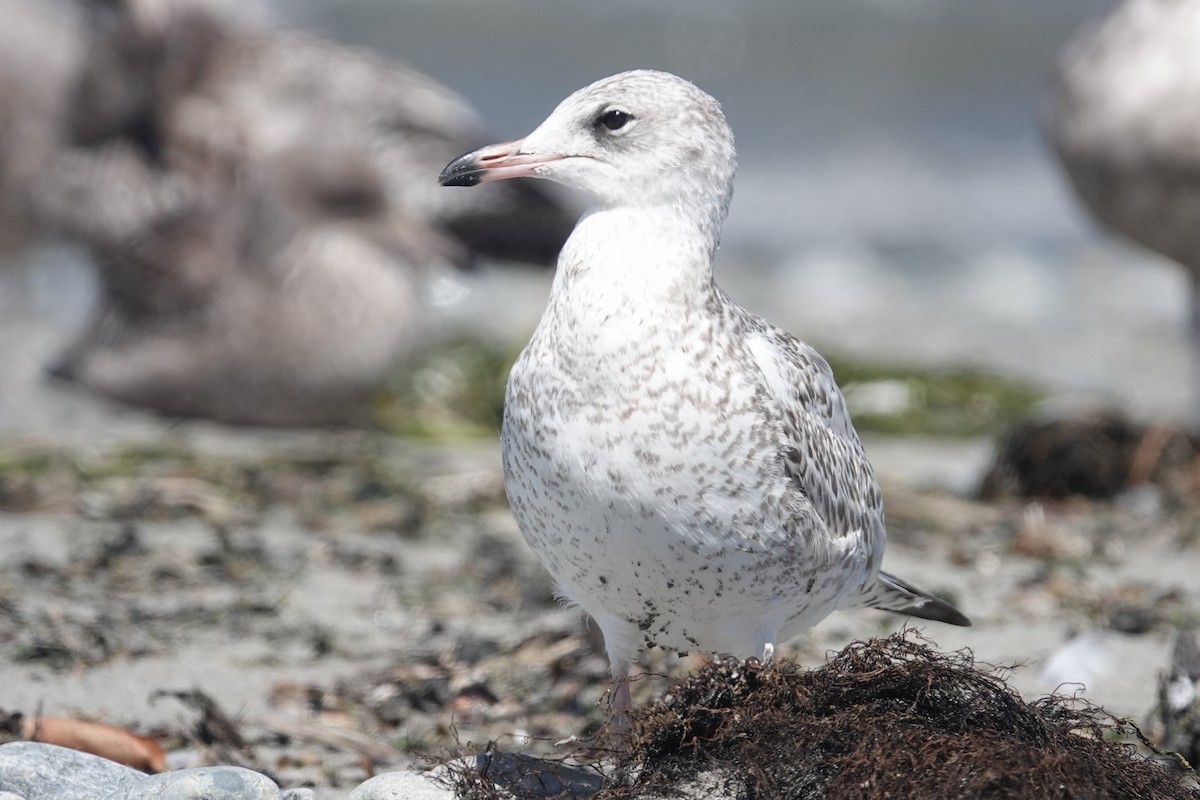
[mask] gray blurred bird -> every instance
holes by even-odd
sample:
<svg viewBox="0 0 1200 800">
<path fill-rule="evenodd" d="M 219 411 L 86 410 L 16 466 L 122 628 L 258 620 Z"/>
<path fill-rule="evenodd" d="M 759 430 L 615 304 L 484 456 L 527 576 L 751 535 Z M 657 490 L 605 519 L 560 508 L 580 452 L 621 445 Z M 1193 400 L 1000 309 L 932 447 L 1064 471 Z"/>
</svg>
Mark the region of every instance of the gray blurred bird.
<svg viewBox="0 0 1200 800">
<path fill-rule="evenodd" d="M 33 195 L 41 173 L 51 161 L 61 142 L 61 123 L 80 54 L 80 36 L 74 31 L 72 9 L 64 3 L 51 1 L 34 3 L 27 0 L 0 0 L 0 128 L 0 255 L 18 251 L 36 239 L 40 233 Z"/>
<path fill-rule="evenodd" d="M 1104 18 L 1087 26 L 1063 50 L 1044 111 L 1046 134 L 1080 199 L 1100 222 L 1118 233 L 1181 264 L 1187 270 L 1191 288 L 1190 340 L 1194 387 L 1193 425 L 1200 425 L 1200 0 L 1125 0 Z"/>
<path fill-rule="evenodd" d="M 424 291 L 437 269 L 470 267 L 478 258 L 550 263 L 576 218 L 561 198 L 532 187 L 500 187 L 491 198 L 448 197 L 429 179 L 449 157 L 482 141 L 475 115 L 460 96 L 414 70 L 372 54 L 295 32 L 248 28 L 219 15 L 197 0 L 88 0 L 87 50 L 66 121 L 69 149 L 59 156 L 39 185 L 38 208 L 50 227 L 87 247 L 96 262 L 101 295 L 92 320 L 51 372 L 112 397 L 174 415 L 212 417 L 226 422 L 283 425 L 338 423 L 357 419 L 370 392 L 404 356 L 420 345 L 427 327 Z"/>
</svg>

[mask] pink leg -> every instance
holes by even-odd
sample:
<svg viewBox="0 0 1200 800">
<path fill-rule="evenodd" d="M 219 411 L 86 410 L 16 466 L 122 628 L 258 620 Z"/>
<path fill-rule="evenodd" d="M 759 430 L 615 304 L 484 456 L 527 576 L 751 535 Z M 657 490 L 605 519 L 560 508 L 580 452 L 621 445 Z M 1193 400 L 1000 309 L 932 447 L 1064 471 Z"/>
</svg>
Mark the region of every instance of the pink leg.
<svg viewBox="0 0 1200 800">
<path fill-rule="evenodd" d="M 1189 332 L 1189 353 L 1191 361 L 1191 367 L 1193 388 L 1192 407 L 1192 418 L 1190 422 L 1193 427 L 1193 432 L 1200 430 L 1200 269 L 1194 264 L 1189 264 L 1191 283 L 1191 310 Z"/>
<path fill-rule="evenodd" d="M 628 668 L 623 666 L 618 670 L 614 668 L 614 685 L 612 699 L 610 706 L 609 737 L 611 746 L 617 750 L 623 749 L 627 743 L 631 728 L 631 724 L 628 712 L 631 706 L 631 695 L 628 676 Z"/>
</svg>

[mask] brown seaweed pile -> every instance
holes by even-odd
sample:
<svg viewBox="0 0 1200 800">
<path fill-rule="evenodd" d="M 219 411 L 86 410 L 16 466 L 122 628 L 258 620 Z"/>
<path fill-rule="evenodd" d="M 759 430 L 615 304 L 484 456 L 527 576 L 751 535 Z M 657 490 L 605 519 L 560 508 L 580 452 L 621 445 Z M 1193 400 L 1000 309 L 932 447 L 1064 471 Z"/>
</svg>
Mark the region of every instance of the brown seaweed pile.
<svg viewBox="0 0 1200 800">
<path fill-rule="evenodd" d="M 701 669 L 636 714 L 631 748 L 619 755 L 607 785 L 594 794 L 559 783 L 560 791 L 527 794 L 539 797 L 591 797 L 595 800 L 707 795 L 730 798 L 808 800 L 899 798 L 1198 798 L 1191 773 L 1140 755 L 1135 747 L 1115 739 L 1140 732 L 1098 708 L 1072 698 L 1052 697 L 1026 704 L 998 673 L 979 670 L 968 652 L 942 654 L 902 632 L 889 638 L 852 644 L 817 670 L 804 670 L 792 662 L 720 661 Z M 493 757 L 448 769 L 451 782 L 463 797 L 489 798 L 490 781 L 480 780 L 480 768 L 497 760 Z M 534 784 L 535 768 L 528 763 L 524 781 L 505 780 L 509 787 Z"/>
<path fill-rule="evenodd" d="M 1099 499 L 1111 498 L 1127 487 L 1152 484 L 1176 495 L 1194 494 L 1196 490 L 1197 442 L 1181 430 L 1167 425 L 1137 423 L 1118 413 L 1094 413 L 1072 418 L 1021 421 L 1011 426 L 999 440 L 995 458 L 981 484 L 980 494 L 985 500 L 1008 496 L 1060 499 L 1077 496 Z"/>
</svg>

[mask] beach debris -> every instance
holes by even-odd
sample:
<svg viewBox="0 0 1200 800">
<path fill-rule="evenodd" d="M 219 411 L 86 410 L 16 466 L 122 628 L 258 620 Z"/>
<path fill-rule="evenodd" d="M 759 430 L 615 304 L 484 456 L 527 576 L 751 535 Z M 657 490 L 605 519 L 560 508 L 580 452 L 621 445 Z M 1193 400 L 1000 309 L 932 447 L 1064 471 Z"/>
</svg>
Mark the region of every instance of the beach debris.
<svg viewBox="0 0 1200 800">
<path fill-rule="evenodd" d="M 1109 500 L 1129 488 L 1152 485 L 1172 494 L 1193 494 L 1197 488 L 1197 442 L 1182 430 L 1170 425 L 1137 423 L 1119 412 L 1108 411 L 1040 420 L 1025 419 L 1011 426 L 999 439 L 994 460 L 981 482 L 979 494 L 988 500 L 1007 496 L 1049 498 L 1059 500 L 1075 496 Z"/>
<path fill-rule="evenodd" d="M 979 668 L 967 650 L 943 655 L 908 631 L 890 637 L 851 644 L 818 669 L 804 670 L 792 662 L 725 659 L 695 671 L 654 703 L 632 712 L 631 750 L 605 754 L 617 760 L 607 774 L 621 776 L 590 796 L 596 800 L 678 796 L 681 787 L 705 785 L 710 798 L 754 797 L 818 800 L 852 797 L 1134 798 L 1198 798 L 1200 794 L 1159 762 L 1139 754 L 1122 739 L 1140 736 L 1135 726 L 1077 698 L 1052 696 L 1027 704 L 996 671 Z M 508 798 L 504 788 L 485 780 L 472 760 L 448 757 L 437 760 L 463 798 Z M 557 768 L 555 761 L 524 764 L 526 781 Z"/>
<path fill-rule="evenodd" d="M 1172 652 L 1169 670 L 1159 678 L 1156 706 L 1152 714 L 1149 726 L 1161 746 L 1180 755 L 1194 768 L 1200 764 L 1200 682 L 1200 645 L 1195 628 L 1178 630 Z"/>
</svg>

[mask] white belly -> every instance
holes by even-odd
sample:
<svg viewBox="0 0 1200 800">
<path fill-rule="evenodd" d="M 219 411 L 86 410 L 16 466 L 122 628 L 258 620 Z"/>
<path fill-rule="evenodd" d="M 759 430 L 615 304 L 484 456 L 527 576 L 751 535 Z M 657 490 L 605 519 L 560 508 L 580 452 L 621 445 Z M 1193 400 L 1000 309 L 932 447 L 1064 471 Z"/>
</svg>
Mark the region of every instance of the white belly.
<svg viewBox="0 0 1200 800">
<path fill-rule="evenodd" d="M 867 580 L 869 558 L 856 544 L 860 537 L 829 538 L 810 506 L 804 508 L 780 464 L 773 425 L 751 401 L 754 388 L 723 379 L 700 381 L 692 372 L 685 387 L 642 383 L 636 393 L 614 385 L 573 386 L 563 376 L 537 377 L 519 364 L 511 378 L 502 439 L 506 490 L 515 517 L 528 543 L 555 579 L 562 594 L 593 616 L 602 628 L 610 651 L 629 658 L 645 645 L 749 656 L 761 654 L 764 643 L 779 641 L 823 619 Z M 513 401 L 537 385 L 550 395 Z"/>
</svg>

